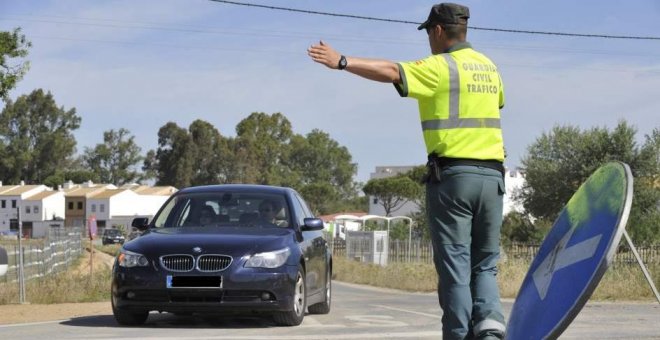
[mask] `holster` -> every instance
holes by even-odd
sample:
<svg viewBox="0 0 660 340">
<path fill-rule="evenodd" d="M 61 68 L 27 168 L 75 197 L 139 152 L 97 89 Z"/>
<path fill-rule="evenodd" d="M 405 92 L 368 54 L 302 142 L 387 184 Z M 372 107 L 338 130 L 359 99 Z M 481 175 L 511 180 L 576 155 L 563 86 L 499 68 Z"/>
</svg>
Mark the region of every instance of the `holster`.
<svg viewBox="0 0 660 340">
<path fill-rule="evenodd" d="M 437 157 L 429 156 L 426 166 L 427 168 L 427 173 L 423 176 L 422 183 L 439 183 L 441 180 L 441 174 L 442 168 L 438 161 Z"/>
</svg>

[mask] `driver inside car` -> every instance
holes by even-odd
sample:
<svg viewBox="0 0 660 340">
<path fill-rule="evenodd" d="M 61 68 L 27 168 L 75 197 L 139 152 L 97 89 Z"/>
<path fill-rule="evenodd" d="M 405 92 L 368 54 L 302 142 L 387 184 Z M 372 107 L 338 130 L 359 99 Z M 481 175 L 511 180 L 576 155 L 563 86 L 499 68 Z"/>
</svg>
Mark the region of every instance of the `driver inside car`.
<svg viewBox="0 0 660 340">
<path fill-rule="evenodd" d="M 217 216 L 213 208 L 207 205 L 205 206 L 204 206 L 200 212 L 199 222 L 200 226 L 205 226 L 215 224 L 217 221 Z"/>
</svg>

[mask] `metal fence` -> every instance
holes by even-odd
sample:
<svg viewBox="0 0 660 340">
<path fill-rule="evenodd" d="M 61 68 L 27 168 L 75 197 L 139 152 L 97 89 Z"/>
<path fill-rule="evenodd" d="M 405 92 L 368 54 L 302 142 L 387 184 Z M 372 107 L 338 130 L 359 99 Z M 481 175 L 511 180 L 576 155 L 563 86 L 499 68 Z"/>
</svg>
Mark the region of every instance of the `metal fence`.
<svg viewBox="0 0 660 340">
<path fill-rule="evenodd" d="M 75 260 L 82 254 L 83 245 L 82 240 L 82 232 L 81 228 L 50 228 L 45 239 L 38 239 L 27 241 L 23 241 L 23 255 L 24 277 L 26 281 L 59 272 L 64 270 Z M 19 279 L 19 248 L 17 240 L 4 240 L 0 245 L 7 250 L 8 258 L 8 269 L 6 275 L 0 277 L 0 282 L 17 282 Z"/>
<path fill-rule="evenodd" d="M 426 263 L 433 264 L 433 251 L 430 241 L 414 240 L 409 244 L 407 240 L 389 240 L 389 247 L 388 262 L 396 262 L 403 263 L 407 262 Z M 510 259 L 531 261 L 539 251 L 540 245 L 536 244 L 529 244 L 513 243 L 508 245 L 503 246 L 503 259 Z M 655 245 L 636 246 L 640 256 L 645 264 L 660 264 L 660 243 Z M 613 265 L 638 264 L 632 252 L 625 242 L 622 242 L 614 259 Z M 333 255 L 338 256 L 347 257 L 346 244 L 344 240 L 335 238 L 332 242 L 333 246 Z"/>
</svg>

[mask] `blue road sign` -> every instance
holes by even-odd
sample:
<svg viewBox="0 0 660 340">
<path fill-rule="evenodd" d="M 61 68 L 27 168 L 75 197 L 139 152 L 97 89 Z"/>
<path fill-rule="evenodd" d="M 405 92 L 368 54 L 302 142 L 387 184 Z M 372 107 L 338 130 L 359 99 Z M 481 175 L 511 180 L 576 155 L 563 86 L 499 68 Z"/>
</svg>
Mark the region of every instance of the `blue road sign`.
<svg viewBox="0 0 660 340">
<path fill-rule="evenodd" d="M 606 164 L 595 171 L 580 187 L 566 205 L 543 242 L 523 282 L 513 307 L 507 330 L 507 339 L 555 339 L 566 329 L 585 304 L 597 286 L 612 260 L 626 225 L 632 202 L 632 176 L 628 165 L 618 162 Z"/>
</svg>

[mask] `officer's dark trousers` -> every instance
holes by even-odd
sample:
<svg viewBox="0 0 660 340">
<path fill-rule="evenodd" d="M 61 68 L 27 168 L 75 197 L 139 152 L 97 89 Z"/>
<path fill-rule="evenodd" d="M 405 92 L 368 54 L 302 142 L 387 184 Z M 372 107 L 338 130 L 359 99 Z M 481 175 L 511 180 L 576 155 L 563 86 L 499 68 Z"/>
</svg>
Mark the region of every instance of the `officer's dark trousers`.
<svg viewBox="0 0 660 340">
<path fill-rule="evenodd" d="M 434 263 L 439 276 L 438 296 L 442 310 L 443 339 L 466 339 L 472 336 L 492 334 L 502 335 L 505 329 L 496 276 L 502 218 L 504 186 L 502 175 L 498 170 L 474 166 L 453 166 L 444 169 L 441 173 L 441 181 L 427 184 L 427 207 L 430 232 L 434 249 Z"/>
</svg>

